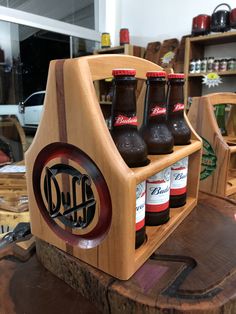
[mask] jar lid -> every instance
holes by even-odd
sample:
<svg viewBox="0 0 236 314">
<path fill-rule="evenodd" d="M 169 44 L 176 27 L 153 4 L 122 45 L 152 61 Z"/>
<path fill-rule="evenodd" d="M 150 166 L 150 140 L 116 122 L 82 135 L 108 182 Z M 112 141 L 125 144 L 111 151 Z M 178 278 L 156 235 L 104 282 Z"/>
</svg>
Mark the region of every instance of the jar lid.
<svg viewBox="0 0 236 314">
<path fill-rule="evenodd" d="M 147 71 L 146 76 L 147 77 L 166 77 L 166 72 L 164 71 Z"/>
<path fill-rule="evenodd" d="M 136 75 L 136 71 L 135 69 L 123 68 L 119 68 L 117 69 L 113 69 L 112 71 L 112 75 L 115 76 L 134 76 Z"/>
<path fill-rule="evenodd" d="M 175 79 L 179 78 L 180 79 L 184 79 L 184 77 L 185 77 L 183 73 L 172 73 L 168 74 L 168 79 Z"/>
</svg>

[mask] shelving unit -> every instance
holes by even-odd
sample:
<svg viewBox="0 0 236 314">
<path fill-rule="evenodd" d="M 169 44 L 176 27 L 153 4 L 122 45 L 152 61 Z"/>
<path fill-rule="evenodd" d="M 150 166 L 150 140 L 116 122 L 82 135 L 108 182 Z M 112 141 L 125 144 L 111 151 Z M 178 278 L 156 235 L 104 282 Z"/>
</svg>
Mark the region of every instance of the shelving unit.
<svg viewBox="0 0 236 314">
<path fill-rule="evenodd" d="M 213 34 L 201 36 L 194 37 L 190 37 L 186 39 L 185 57 L 185 62 L 184 71 L 186 79 L 184 90 L 184 95 L 185 103 L 186 105 L 189 97 L 197 97 L 202 95 L 202 76 L 208 73 L 189 73 L 189 65 L 191 59 L 202 59 L 205 55 L 205 50 L 207 46 L 216 45 L 221 45 L 229 43 L 232 43 L 236 42 L 236 32 L 227 32 L 225 33 Z M 236 76 L 236 71 L 221 71 L 216 73 L 223 77 L 232 76 Z"/>
<path fill-rule="evenodd" d="M 215 161 L 215 168 L 209 176 L 200 181 L 200 190 L 223 196 L 228 196 L 236 193 L 236 94 L 232 93 L 216 93 L 199 97 L 194 100 L 189 110 L 188 117 L 192 125 L 196 131 L 203 139 L 207 141 L 207 145 L 211 145 L 209 156 L 209 161 L 212 157 Z M 214 110 L 214 106 L 218 104 L 229 104 L 231 105 L 226 125 L 227 136 L 222 136 L 216 121 Z M 206 156 L 208 152 L 203 150 L 203 156 Z M 204 162 L 202 166 L 204 167 Z"/>
<path fill-rule="evenodd" d="M 104 79 L 110 76 L 114 65 L 117 67 L 136 68 L 136 78 L 146 80 L 146 72 L 152 70 L 162 70 L 159 66 L 144 59 L 125 55 L 96 55 L 87 57 L 51 62 L 49 72 L 48 82 L 45 100 L 45 109 L 34 141 L 26 154 L 27 179 L 32 228 L 32 233 L 42 240 L 47 242 L 85 262 L 113 276 L 123 280 L 130 278 L 134 273 L 149 257 L 173 231 L 191 211 L 197 203 L 201 152 L 201 141 L 192 128 L 191 144 L 184 146 L 175 147 L 172 154 L 156 156 L 148 156 L 150 164 L 144 167 L 134 168 L 129 168 L 122 159 L 111 137 L 103 116 L 93 83 L 94 81 Z M 187 189 L 187 204 L 179 209 L 171 209 L 171 219 L 165 225 L 154 227 L 147 227 L 147 240 L 139 249 L 135 250 L 136 189 L 137 184 L 188 155 L 189 163 Z M 71 221 L 72 217 L 63 215 L 71 206 L 68 201 L 68 192 L 71 196 L 73 189 L 71 185 L 70 175 L 79 172 L 88 178 L 90 188 L 86 187 L 90 194 L 88 201 L 96 201 L 94 219 L 83 229 L 72 228 Z M 57 173 L 52 182 L 53 190 L 51 194 L 54 202 L 49 203 L 49 185 L 45 184 L 48 180 L 48 169 L 52 169 L 52 173 Z M 50 203 L 53 208 L 60 204 L 60 217 L 49 215 Z M 67 196 L 67 202 L 58 201 L 62 192 Z M 137 106 L 142 106 L 139 100 Z"/>
</svg>

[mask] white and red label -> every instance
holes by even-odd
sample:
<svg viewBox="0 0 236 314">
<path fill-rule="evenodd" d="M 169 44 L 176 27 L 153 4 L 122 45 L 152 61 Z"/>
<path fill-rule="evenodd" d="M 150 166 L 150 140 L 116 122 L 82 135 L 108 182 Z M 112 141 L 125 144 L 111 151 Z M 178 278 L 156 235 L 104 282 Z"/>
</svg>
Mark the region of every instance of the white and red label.
<svg viewBox="0 0 236 314">
<path fill-rule="evenodd" d="M 160 115 L 165 115 L 166 113 L 166 109 L 165 107 L 161 107 L 157 105 L 153 107 L 150 111 L 150 112 L 149 116 L 152 117 Z"/>
<path fill-rule="evenodd" d="M 114 126 L 117 127 L 125 125 L 129 125 L 138 126 L 138 123 L 137 116 L 128 117 L 128 116 L 123 115 L 119 115 L 115 117 L 115 119 Z"/>
<path fill-rule="evenodd" d="M 186 193 L 187 187 L 187 183 L 188 163 L 188 157 L 186 157 L 171 166 L 171 181 L 170 194 L 171 196 L 180 195 Z"/>
<path fill-rule="evenodd" d="M 184 109 L 184 104 L 180 103 L 178 103 L 174 105 L 173 112 L 183 111 Z"/>
<path fill-rule="evenodd" d="M 146 182 L 144 181 L 142 182 L 136 186 L 136 231 L 140 230 L 144 225 L 145 223 L 145 208 L 146 190 Z"/>
<path fill-rule="evenodd" d="M 169 167 L 149 178 L 146 182 L 147 197 L 146 198 L 146 212 L 160 212 L 165 210 L 169 207 L 170 189 L 170 177 L 171 171 L 170 167 Z"/>
</svg>

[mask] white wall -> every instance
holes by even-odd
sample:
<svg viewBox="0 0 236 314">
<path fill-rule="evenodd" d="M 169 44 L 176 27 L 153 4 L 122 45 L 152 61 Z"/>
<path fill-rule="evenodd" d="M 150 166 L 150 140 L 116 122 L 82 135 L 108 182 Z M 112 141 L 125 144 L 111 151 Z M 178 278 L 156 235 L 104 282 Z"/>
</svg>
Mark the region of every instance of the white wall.
<svg viewBox="0 0 236 314">
<path fill-rule="evenodd" d="M 119 29 L 126 26 L 129 30 L 132 44 L 134 44 L 146 47 L 148 42 L 158 41 L 162 41 L 165 39 L 176 38 L 180 39 L 184 35 L 191 34 L 192 18 L 197 15 L 202 14 L 206 14 L 211 15 L 216 6 L 223 2 L 219 0 L 142 0 L 119 0 L 119 6 L 116 7 L 116 13 L 119 23 L 116 28 L 115 41 L 115 45 L 119 45 Z M 232 8 L 236 8 L 236 0 L 228 0 L 226 1 Z M 110 2 L 115 2 L 118 0 L 106 0 Z M 218 9 L 227 9 L 223 6 Z"/>
</svg>

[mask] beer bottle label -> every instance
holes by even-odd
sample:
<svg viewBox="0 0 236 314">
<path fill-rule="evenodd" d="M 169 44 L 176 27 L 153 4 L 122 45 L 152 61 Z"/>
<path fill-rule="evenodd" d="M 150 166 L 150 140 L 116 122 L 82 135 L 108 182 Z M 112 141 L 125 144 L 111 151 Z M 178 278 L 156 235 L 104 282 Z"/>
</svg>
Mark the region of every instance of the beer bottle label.
<svg viewBox="0 0 236 314">
<path fill-rule="evenodd" d="M 128 116 L 123 115 L 119 115 L 115 117 L 114 122 L 115 120 L 114 124 L 114 127 L 117 127 L 125 125 L 129 125 L 138 126 L 137 116 L 128 117 Z"/>
<path fill-rule="evenodd" d="M 180 195 L 186 193 L 187 187 L 186 189 L 187 183 L 188 161 L 188 157 L 186 157 L 171 166 L 171 177 L 170 190 L 170 194 L 171 196 Z"/>
<path fill-rule="evenodd" d="M 166 109 L 165 107 L 161 107 L 157 105 L 156 105 L 152 108 L 151 108 L 149 116 L 152 117 L 161 115 L 165 115 L 166 113 Z"/>
<path fill-rule="evenodd" d="M 136 231 L 140 230 L 144 225 L 145 223 L 145 206 L 146 188 L 146 182 L 144 181 L 142 182 L 136 186 Z"/>
<path fill-rule="evenodd" d="M 184 104 L 180 103 L 178 103 L 174 105 L 173 108 L 173 112 L 183 111 L 184 109 Z"/>
<path fill-rule="evenodd" d="M 162 171 L 147 179 L 146 186 L 147 191 L 146 204 L 146 211 L 149 212 L 160 212 L 165 210 L 169 208 L 170 188 L 170 175 L 171 171 L 170 166 Z"/>
</svg>

